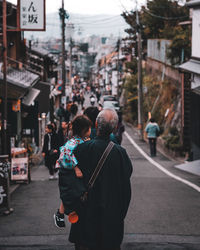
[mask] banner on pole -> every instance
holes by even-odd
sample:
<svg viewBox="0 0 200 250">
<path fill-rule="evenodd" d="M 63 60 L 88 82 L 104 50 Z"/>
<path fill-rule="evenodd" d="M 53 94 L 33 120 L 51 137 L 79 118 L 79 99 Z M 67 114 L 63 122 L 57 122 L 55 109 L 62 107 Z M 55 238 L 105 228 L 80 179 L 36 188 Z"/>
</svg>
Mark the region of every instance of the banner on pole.
<svg viewBox="0 0 200 250">
<path fill-rule="evenodd" d="M 20 29 L 26 31 L 45 31 L 46 26 L 45 17 L 45 0 L 20 0 L 19 4 L 20 14 Z"/>
</svg>

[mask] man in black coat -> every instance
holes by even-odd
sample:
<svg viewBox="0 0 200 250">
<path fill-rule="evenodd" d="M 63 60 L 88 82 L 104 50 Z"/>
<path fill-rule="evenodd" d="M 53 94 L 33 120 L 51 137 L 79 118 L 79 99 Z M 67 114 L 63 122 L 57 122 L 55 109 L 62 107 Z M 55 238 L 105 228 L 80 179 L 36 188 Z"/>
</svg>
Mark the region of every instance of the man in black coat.
<svg viewBox="0 0 200 250">
<path fill-rule="evenodd" d="M 56 171 L 55 169 L 55 165 L 57 158 L 58 160 L 59 152 L 59 140 L 58 136 L 54 131 L 53 126 L 50 124 L 49 123 L 46 127 L 46 133 L 44 137 L 44 141 L 42 150 L 42 154 L 45 160 L 45 166 L 48 168 L 49 172 L 49 178 L 50 180 L 54 179 L 54 175 Z"/>
<path fill-rule="evenodd" d="M 132 172 L 132 165 L 125 149 L 115 143 L 93 187 L 89 192 L 87 201 L 80 211 L 77 211 L 79 217 L 79 221 L 71 226 L 69 241 L 75 244 L 75 250 L 119 250 L 123 239 L 124 229 L 124 219 L 127 212 L 131 197 L 131 190 L 130 179 Z M 109 137 L 117 125 L 118 119 L 116 112 L 110 109 L 105 109 L 98 114 L 97 121 L 97 137 L 94 139 L 79 145 L 77 147 L 74 151 L 75 156 L 78 161 L 78 165 L 82 172 L 85 183 L 89 183 L 88 182 L 99 160 L 110 140 Z M 65 196 L 66 189 L 62 178 L 62 182 L 60 188 L 61 198 Z M 63 202 L 65 205 L 65 199 L 63 198 Z"/>
</svg>

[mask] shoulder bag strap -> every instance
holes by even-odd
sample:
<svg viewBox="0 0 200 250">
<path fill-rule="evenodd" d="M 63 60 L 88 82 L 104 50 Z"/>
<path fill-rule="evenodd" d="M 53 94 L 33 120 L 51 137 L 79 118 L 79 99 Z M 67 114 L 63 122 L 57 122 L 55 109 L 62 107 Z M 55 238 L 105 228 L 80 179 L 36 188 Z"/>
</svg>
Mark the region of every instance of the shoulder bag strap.
<svg viewBox="0 0 200 250">
<path fill-rule="evenodd" d="M 98 176 L 106 160 L 114 145 L 114 144 L 111 140 L 108 145 L 102 155 L 92 175 L 88 183 L 88 190 L 92 188 L 94 184 L 96 179 Z"/>
</svg>

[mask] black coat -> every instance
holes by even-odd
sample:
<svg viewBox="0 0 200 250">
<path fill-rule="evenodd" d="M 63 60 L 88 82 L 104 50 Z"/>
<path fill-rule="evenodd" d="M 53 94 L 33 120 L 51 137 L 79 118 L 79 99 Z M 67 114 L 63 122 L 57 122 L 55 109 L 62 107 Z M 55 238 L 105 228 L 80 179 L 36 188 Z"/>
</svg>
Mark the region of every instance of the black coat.
<svg viewBox="0 0 200 250">
<path fill-rule="evenodd" d="M 63 129 L 61 128 L 60 127 L 57 134 L 58 134 L 59 143 L 59 147 L 63 146 L 67 141 L 68 139 L 68 130 L 67 132 L 64 136 Z"/>
<path fill-rule="evenodd" d="M 79 220 L 76 224 L 72 224 L 69 238 L 70 242 L 89 247 L 98 247 L 98 249 L 111 248 L 119 247 L 122 241 L 124 232 L 124 219 L 126 215 L 131 197 L 130 177 L 132 172 L 132 164 L 125 150 L 120 145 L 115 145 L 112 150 L 105 163 L 102 170 L 99 175 L 92 190 L 89 193 L 88 200 L 79 213 Z M 87 183 L 95 168 L 102 154 L 109 142 L 110 141 L 98 137 L 93 140 L 81 144 L 73 151 L 79 163 L 78 165 L 83 173 L 85 183 Z M 61 198 L 65 197 L 64 182 L 63 180 L 60 188 Z M 63 201 L 65 205 L 65 199 L 63 198 Z"/>
<path fill-rule="evenodd" d="M 47 135 L 46 133 L 44 137 L 44 142 L 43 146 L 42 153 L 45 153 L 45 165 L 48 166 L 50 164 L 55 164 L 55 163 L 59 156 L 59 141 L 58 135 L 56 133 L 52 133 L 51 136 L 51 150 L 48 149 L 49 137 L 48 133 Z M 57 150 L 58 152 L 58 153 L 51 153 L 52 150 Z"/>
</svg>

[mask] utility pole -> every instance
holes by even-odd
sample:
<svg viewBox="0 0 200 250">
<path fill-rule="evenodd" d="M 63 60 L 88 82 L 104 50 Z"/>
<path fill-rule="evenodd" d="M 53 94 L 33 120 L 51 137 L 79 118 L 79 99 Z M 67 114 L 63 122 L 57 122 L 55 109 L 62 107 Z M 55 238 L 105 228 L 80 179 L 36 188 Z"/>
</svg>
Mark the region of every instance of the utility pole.
<svg viewBox="0 0 200 250">
<path fill-rule="evenodd" d="M 62 92 L 62 96 L 65 96 L 65 90 L 66 78 L 65 61 L 65 15 L 64 4 L 64 0 L 62 0 L 62 8 L 60 10 L 60 14 L 62 29 L 62 87 L 63 85 Z"/>
<path fill-rule="evenodd" d="M 142 77 L 142 51 L 141 34 L 141 30 L 138 11 L 138 5 L 136 8 L 136 17 L 137 29 L 138 37 L 137 35 L 138 45 L 138 127 L 140 134 L 140 139 L 143 140 L 143 94 Z M 137 0 L 136 3 L 137 5 Z"/>
<path fill-rule="evenodd" d="M 69 47 L 70 45 L 69 58 L 70 65 L 69 72 L 69 81 L 70 89 L 72 89 L 72 55 L 73 41 L 71 35 L 70 38 L 70 43 Z"/>
<path fill-rule="evenodd" d="M 72 23 L 68 23 L 67 26 L 67 30 L 69 41 L 69 79 L 68 83 L 71 90 L 72 92 L 72 77 L 73 73 L 72 60 L 72 52 L 74 44 L 72 43 L 74 43 L 73 40 L 74 24 Z"/>
<path fill-rule="evenodd" d="M 3 118 L 3 151 L 4 157 L 5 157 L 9 156 L 10 152 L 8 152 L 7 133 L 7 5 L 6 0 L 3 0 L 2 4 L 3 24 L 3 74 L 4 94 L 4 100 L 3 105 L 4 103 Z M 10 185 L 9 174 L 7 177 L 7 210 L 3 213 L 6 215 L 7 215 L 13 212 L 13 208 L 10 207 Z"/>
<path fill-rule="evenodd" d="M 119 60 L 120 46 L 120 41 L 121 43 L 120 39 L 120 37 L 117 42 L 117 50 L 118 54 L 117 59 L 117 97 L 119 100 Z"/>
<path fill-rule="evenodd" d="M 8 154 L 7 145 L 7 5 L 6 0 L 3 0 L 3 38 L 3 75 L 4 93 L 4 102 L 3 121 L 3 152 L 4 154 Z"/>
</svg>

